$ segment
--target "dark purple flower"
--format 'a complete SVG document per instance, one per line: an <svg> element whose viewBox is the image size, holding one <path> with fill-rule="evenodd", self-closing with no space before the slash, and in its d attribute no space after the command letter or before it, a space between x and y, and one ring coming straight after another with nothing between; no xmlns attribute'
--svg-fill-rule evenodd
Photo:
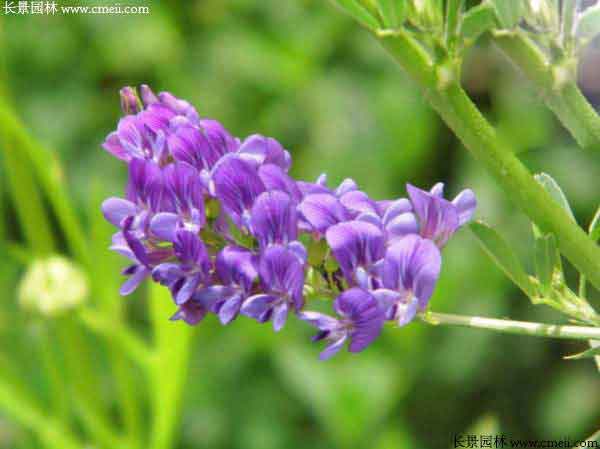
<svg viewBox="0 0 600 449"><path fill-rule="evenodd" d="M326 234L326 240L346 279L352 286L357 285L366 289L376 288L375 279L377 275L378 263L384 256L384 237L382 231L373 224L361 221L348 221L330 227Z"/></svg>
<svg viewBox="0 0 600 449"><path fill-rule="evenodd" d="M255 319L260 322L265 322L272 319L274 331L278 331L284 326L289 310L299 311L303 305L304 268L302 263L295 252L288 248L278 245L272 245L267 248L261 256L259 264L259 272L261 283L262 293L250 297L242 304L241 313Z"/></svg>
<svg viewBox="0 0 600 449"><path fill-rule="evenodd" d="M383 289L376 290L374 294L386 310L386 318L390 320L396 320L400 326L412 320L417 311L425 309L431 296L440 273L441 263L440 251L432 241L413 234L405 237L387 249L383 265Z"/></svg>
<svg viewBox="0 0 600 449"><path fill-rule="evenodd" d="M236 225L248 228L249 226L250 212L255 200L265 189L264 185L256 171L251 165L234 155L226 155L215 167L212 178L214 183L215 191L217 197Z"/></svg>
<svg viewBox="0 0 600 449"><path fill-rule="evenodd" d="M443 247L454 232L462 225L470 220L474 212L476 205L476 200L472 190L466 190L456 197L455 202L450 202L442 198L443 192L443 184L439 183L433 187L431 192L427 192L408 184L407 189L414 211L418 219L419 227L419 234L424 237L433 240L439 247Z"/></svg>
<svg viewBox="0 0 600 449"><path fill-rule="evenodd" d="M296 209L296 205L292 200L289 195L281 191L276 190L269 192L265 192L258 196L252 208L251 214L250 225L251 232L257 239L260 245L263 249L269 245L274 244L280 244L284 245L297 239L298 221L298 215Z"/></svg>
<svg viewBox="0 0 600 449"><path fill-rule="evenodd" d="M336 319L318 312L304 311L299 314L300 319L308 322L319 329L319 333L313 338L314 342L325 339L331 342L320 355L320 360L326 360L338 352L348 339L350 352L359 352L363 350L378 337L381 332L384 322L384 314L377 301L368 291L358 288L353 288L343 292L333 303L334 309L340 318Z"/></svg>
<svg viewBox="0 0 600 449"><path fill-rule="evenodd" d="M197 233L205 223L204 193L205 189L197 171L188 165L175 163L167 166L163 172L166 186L165 195L168 195L170 199L169 203L174 207L175 212L160 212L153 217L150 223L150 229L153 235L163 240L173 241L178 227L182 227Z"/></svg>
<svg viewBox="0 0 600 449"><path fill-rule="evenodd" d="M182 320L191 325L195 325L199 323L211 309L213 302L213 298L203 297L198 297L196 293L191 299L179 306L177 311L170 319L173 321Z"/></svg>
<svg viewBox="0 0 600 449"><path fill-rule="evenodd" d="M248 137L242 142L238 150L239 157L257 168L263 164L274 164L287 171L291 164L291 158L289 152L285 150L279 142L272 138L256 134Z"/></svg>
<svg viewBox="0 0 600 449"><path fill-rule="evenodd" d="M124 269L122 274L130 277L121 287L120 292L121 295L127 295L133 292L137 287L151 272L153 267L161 263L171 257L173 254L172 248L164 248L151 246L143 241L143 233L138 230L134 229L135 219L134 215L124 218L121 224L123 230L113 235L113 239L111 249L117 252L131 260L133 264Z"/></svg>
<svg viewBox="0 0 600 449"><path fill-rule="evenodd" d="M298 209L304 222L303 228L320 236L324 235L329 228L334 225L348 219L347 213L345 208L335 196L329 193L315 193L306 195L298 207Z"/></svg>
<svg viewBox="0 0 600 449"><path fill-rule="evenodd" d="M206 281L209 275L211 266L209 257L205 246L196 233L184 229L180 229L176 231L173 247L178 262L165 262L155 267L152 272L153 278L160 283L169 287L172 293L176 304L180 305L188 301L196 291L201 284Z"/></svg>
<svg viewBox="0 0 600 449"><path fill-rule="evenodd" d="M257 256L246 249L235 246L226 246L216 257L216 271L221 284L210 286L198 293L199 298L213 298L211 310L217 314L222 324L228 324L237 316L243 303L250 293L254 282L258 278L257 264Z"/></svg>

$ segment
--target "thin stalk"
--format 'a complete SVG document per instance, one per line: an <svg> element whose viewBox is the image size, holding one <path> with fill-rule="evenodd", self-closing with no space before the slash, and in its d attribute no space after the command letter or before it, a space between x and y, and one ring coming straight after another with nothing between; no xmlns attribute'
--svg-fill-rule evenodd
<svg viewBox="0 0 600 449"><path fill-rule="evenodd" d="M576 83L574 61L565 60L562 64L553 64L545 54L521 31L503 31L494 33L494 41L503 52L523 73L535 86L540 88L545 102L560 121L569 131L582 148L600 151L600 117L581 92Z"/></svg>
<svg viewBox="0 0 600 449"><path fill-rule="evenodd" d="M189 362L192 330L190 327L169 321L166 317L173 312L172 300L167 289L155 284L149 286L150 311L154 333L156 356L150 372L152 403L152 427L148 449L168 449L173 446L175 429L182 400ZM168 371L168 381L165 381L165 375Z"/></svg>
<svg viewBox="0 0 600 449"><path fill-rule="evenodd" d="M407 34L402 33L378 33L384 46L420 85L430 103L446 123L460 139L476 159L480 161L493 176L511 200L541 229L556 236L561 251L580 272L584 274L595 287L600 289L600 248L594 244L584 231L578 227L561 207L534 178L509 147L502 142L495 130L488 122L461 87L458 80L449 80L439 87L430 58L415 49L419 44Z"/></svg>
<svg viewBox="0 0 600 449"><path fill-rule="evenodd" d="M48 151L32 138L6 101L0 96L0 130L12 137L13 142L19 153L19 157L30 164L48 199L63 230L69 248L77 260L82 264L89 266L89 254L86 239L80 221L70 200L70 196L65 186L64 174L55 152ZM25 207L22 203L16 208Z"/></svg>
<svg viewBox="0 0 600 449"><path fill-rule="evenodd" d="M585 340L596 339L600 338L600 328L592 327L552 325L533 322L518 321L471 316L431 312L427 312L420 315L421 320L429 324L436 325L450 325L490 330L496 332L540 337L564 339Z"/></svg>

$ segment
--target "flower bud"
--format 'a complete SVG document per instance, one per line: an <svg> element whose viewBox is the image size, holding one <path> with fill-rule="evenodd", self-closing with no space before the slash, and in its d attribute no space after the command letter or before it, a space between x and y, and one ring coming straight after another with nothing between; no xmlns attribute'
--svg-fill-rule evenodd
<svg viewBox="0 0 600 449"><path fill-rule="evenodd" d="M126 86L120 90L120 96L121 108L124 114L136 114L139 110L138 98L133 88Z"/></svg>
<svg viewBox="0 0 600 449"><path fill-rule="evenodd" d="M46 316L55 316L63 312L78 306L84 302L88 294L88 283L84 273L69 260L61 256L52 256L47 258L34 261L29 267L20 282L18 294L20 305L26 309L31 310Z"/></svg>

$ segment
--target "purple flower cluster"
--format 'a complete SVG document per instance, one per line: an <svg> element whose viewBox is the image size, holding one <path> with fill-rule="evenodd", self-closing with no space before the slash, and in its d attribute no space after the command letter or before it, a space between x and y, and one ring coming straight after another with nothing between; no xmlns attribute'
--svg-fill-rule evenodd
<svg viewBox="0 0 600 449"><path fill-rule="evenodd" d="M195 325L211 312L225 325L241 314L262 322L271 321L276 332L283 327L290 312L320 330L313 339L331 342L320 356L323 360L334 354L348 341L351 353L363 350L379 335L386 320L405 325L428 305L441 269L441 249L456 230L471 219L477 203L472 190L464 190L452 201L444 200L442 183L426 192L408 184L408 197L392 201L374 201L349 178L334 189L328 187L325 174L314 183L294 180L289 174L291 155L275 139L254 134L242 140L232 136L218 121L200 118L193 106L165 91L156 95L146 86L141 86L139 99L132 87L121 89L121 104L125 115L103 144L105 149L128 164L129 178L124 198L108 198L101 207L107 220L120 229L113 237L112 248L132 261L122 273L129 277L120 289L123 296L132 292L146 276L168 288L178 309L173 318ZM335 296L333 307L336 317L304 309L308 291Z"/></svg>

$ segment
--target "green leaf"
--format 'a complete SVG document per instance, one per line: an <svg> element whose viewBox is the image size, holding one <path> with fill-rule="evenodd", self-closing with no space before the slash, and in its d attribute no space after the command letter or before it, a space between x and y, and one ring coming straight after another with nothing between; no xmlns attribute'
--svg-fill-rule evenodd
<svg viewBox="0 0 600 449"><path fill-rule="evenodd" d="M506 29L511 29L516 27L525 12L525 6L523 0L488 0L491 5L493 5L496 11L497 17L502 27Z"/></svg>
<svg viewBox="0 0 600 449"><path fill-rule="evenodd" d="M491 29L496 25L496 13L494 7L486 2L471 9L463 15L462 22L460 28L460 34L465 38L475 40L481 35Z"/></svg>
<svg viewBox="0 0 600 449"><path fill-rule="evenodd" d="M333 0L335 4L336 4L343 10L364 26L370 29L374 30L380 28L380 26L376 18L371 15L371 13L356 0Z"/></svg>
<svg viewBox="0 0 600 449"><path fill-rule="evenodd" d="M588 231L591 238L594 242L597 242L600 238L600 206L591 222L589 227L589 231Z"/></svg>
<svg viewBox="0 0 600 449"><path fill-rule="evenodd" d="M457 32L458 21L462 11L464 3L464 0L447 0L446 5L446 37L447 41L451 40L455 36Z"/></svg>
<svg viewBox="0 0 600 449"><path fill-rule="evenodd" d="M552 289L552 282L553 274L556 269L561 269L560 264L560 258L556 244L556 240L553 234L546 234L535 239L535 262L536 276L540 282L541 294L543 296L550 296Z"/></svg>
<svg viewBox="0 0 600 449"><path fill-rule="evenodd" d="M383 23L386 28L395 29L401 27L406 17L407 8L406 7L406 0L378 0L378 9L383 21Z"/></svg>
<svg viewBox="0 0 600 449"><path fill-rule="evenodd" d="M580 17L577 26L576 31L576 35L585 39L591 39L600 33L600 4L595 6L587 9Z"/></svg>
<svg viewBox="0 0 600 449"><path fill-rule="evenodd" d="M599 345L595 347L592 347L580 353L574 354L569 356L565 356L564 359L569 360L575 360L591 358L598 356L600 356L600 345Z"/></svg>
<svg viewBox="0 0 600 449"><path fill-rule="evenodd" d="M470 228L477 238L484 250L490 257L505 273L527 296L532 297L536 296L536 290L535 286L526 273L516 255L502 236L495 230L486 224L480 221L471 223Z"/></svg>
<svg viewBox="0 0 600 449"><path fill-rule="evenodd" d="M541 184L542 186L568 214L572 219L574 221L576 221L574 215L566 197L557 182L549 175L545 173L541 173L534 176L537 182Z"/></svg>

